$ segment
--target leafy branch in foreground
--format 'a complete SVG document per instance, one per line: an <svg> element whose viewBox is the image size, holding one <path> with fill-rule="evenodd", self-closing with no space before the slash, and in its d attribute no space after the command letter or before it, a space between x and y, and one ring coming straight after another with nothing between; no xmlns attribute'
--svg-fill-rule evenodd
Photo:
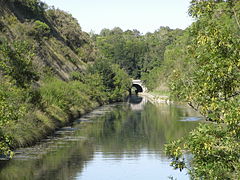
<svg viewBox="0 0 240 180"><path fill-rule="evenodd" d="M181 101L185 101L209 120L211 123L202 124L189 135L188 139L179 141L166 146L166 151L169 156L173 158L173 167L182 169L186 165L182 158L184 152L190 152L193 156L191 161L191 165L188 169L193 179L237 179L240 175L240 150L240 145L239 141L240 133L240 98L239 94L240 88L240 56L239 51L240 37L238 24L236 22L236 16L240 11L240 1L201 1L193 0L191 3L190 14L198 20L189 28L189 35L193 38L187 47L187 53L184 58L185 66L181 69L176 69L172 75L172 80L171 85L172 95Z"/></svg>

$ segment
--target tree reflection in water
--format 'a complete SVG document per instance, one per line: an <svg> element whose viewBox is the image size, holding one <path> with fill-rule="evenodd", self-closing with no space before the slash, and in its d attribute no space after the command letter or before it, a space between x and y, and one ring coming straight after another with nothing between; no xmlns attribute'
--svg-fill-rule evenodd
<svg viewBox="0 0 240 180"><path fill-rule="evenodd" d="M143 98L136 96L128 100L128 102L111 105L112 110L103 115L99 115L92 117L91 113L80 119L88 120L92 120L87 122L75 123L73 128L78 130L66 135L61 136L58 140L49 140L46 144L39 145L40 149L31 151L31 148L24 149L25 153L17 158L8 162L0 162L0 178L5 180L12 179L73 179L81 176L84 167L88 166L89 162L94 161L95 154L100 152L105 157L110 157L114 159L120 160L127 156L129 158L138 158L144 153L151 153L158 159L167 159L163 152L163 145L167 142L184 136L198 124L197 122L191 122L179 121L186 117L197 117L197 114L185 107L171 105L161 104L157 106L148 102ZM49 151L41 155L42 151ZM95 113L98 114L98 109Z"/></svg>

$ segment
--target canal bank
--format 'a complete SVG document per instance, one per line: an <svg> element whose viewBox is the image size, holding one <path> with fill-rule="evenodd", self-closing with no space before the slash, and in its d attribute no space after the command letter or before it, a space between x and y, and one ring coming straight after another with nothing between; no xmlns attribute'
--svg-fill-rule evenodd
<svg viewBox="0 0 240 180"><path fill-rule="evenodd" d="M164 103L169 104L174 102L172 101L171 101L169 96L165 95L156 94L149 92L142 92L144 93L139 93L139 95L144 97L148 99L151 103L156 104L160 103Z"/></svg>
<svg viewBox="0 0 240 180"><path fill-rule="evenodd" d="M65 99L63 99L61 103L57 105L53 104L44 104L41 108L32 110L33 109L28 109L28 116L24 119L14 124L10 124L9 126L6 126L5 131L12 135L9 137L11 145L11 151L6 154L1 153L0 160L10 160L14 155L14 150L20 148L29 147L39 143L46 138L55 134L55 132L65 126L70 126L76 119L81 117L96 109L97 109L105 104L109 104L110 102L106 102L102 104L93 99L83 97L83 102L80 104L74 103L76 102L71 103L72 105L65 107L64 103ZM70 95L66 93L65 98L69 98Z"/></svg>

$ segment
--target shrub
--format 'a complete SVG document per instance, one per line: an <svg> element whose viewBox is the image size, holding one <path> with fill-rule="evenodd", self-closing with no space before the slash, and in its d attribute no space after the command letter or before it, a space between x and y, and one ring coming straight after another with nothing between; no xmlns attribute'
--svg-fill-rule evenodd
<svg viewBox="0 0 240 180"><path fill-rule="evenodd" d="M50 27L45 23L38 20L36 20L33 24L33 28L30 30L29 35L31 35L35 37L36 39L41 40L41 38L48 38L50 35Z"/></svg>
<svg viewBox="0 0 240 180"><path fill-rule="evenodd" d="M69 112L72 106L77 106L80 108L87 104L91 104L89 99L86 95L84 89L85 88L83 84L79 81L67 82L54 78L48 78L44 83L40 90L43 100L47 107L53 105L59 107L64 111Z"/></svg>
<svg viewBox="0 0 240 180"><path fill-rule="evenodd" d="M12 153L12 151L11 153L13 142L12 133L9 132L9 127L13 126L14 124L18 123L19 120L25 116L27 112L26 109L26 105L24 102L24 94L25 92L21 89L18 88L13 84L6 80L1 79L0 82L1 83L0 90L0 154L10 155L11 157Z"/></svg>
<svg viewBox="0 0 240 180"><path fill-rule="evenodd" d="M104 90L107 94L108 97L110 101L117 101L122 100L123 96L125 96L125 93L130 89L131 85L131 81L128 75L124 70L120 69L119 65L113 64L110 61L106 60L98 60L91 66L90 66L88 72L89 70L90 74L98 74L101 78L103 83L104 89Z"/></svg>
<svg viewBox="0 0 240 180"><path fill-rule="evenodd" d="M16 41L12 44L12 48L6 41L3 41L0 45L0 54L1 52L0 59L0 71L4 76L8 76L12 78L16 85L20 87L26 87L30 85L33 81L37 81L39 78L33 67L32 62L32 58L34 55L31 50L31 47L28 42L24 41Z"/></svg>

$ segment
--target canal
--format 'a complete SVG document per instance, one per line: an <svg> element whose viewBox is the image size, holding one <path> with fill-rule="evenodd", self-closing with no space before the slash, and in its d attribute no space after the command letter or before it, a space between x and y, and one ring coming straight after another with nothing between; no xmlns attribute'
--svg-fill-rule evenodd
<svg viewBox="0 0 240 180"><path fill-rule="evenodd" d="M36 180L111 180L152 180L177 179L184 180L190 178L185 171L174 170L170 165L170 160L164 155L164 144L181 137L185 136L199 124L201 119L192 109L182 105L170 104L161 104L155 105L149 102L145 98L134 96L126 102L103 106L73 122L71 126L62 128L53 135L43 140L33 147L17 149L13 160L0 162L0 179L5 180Z"/></svg>

